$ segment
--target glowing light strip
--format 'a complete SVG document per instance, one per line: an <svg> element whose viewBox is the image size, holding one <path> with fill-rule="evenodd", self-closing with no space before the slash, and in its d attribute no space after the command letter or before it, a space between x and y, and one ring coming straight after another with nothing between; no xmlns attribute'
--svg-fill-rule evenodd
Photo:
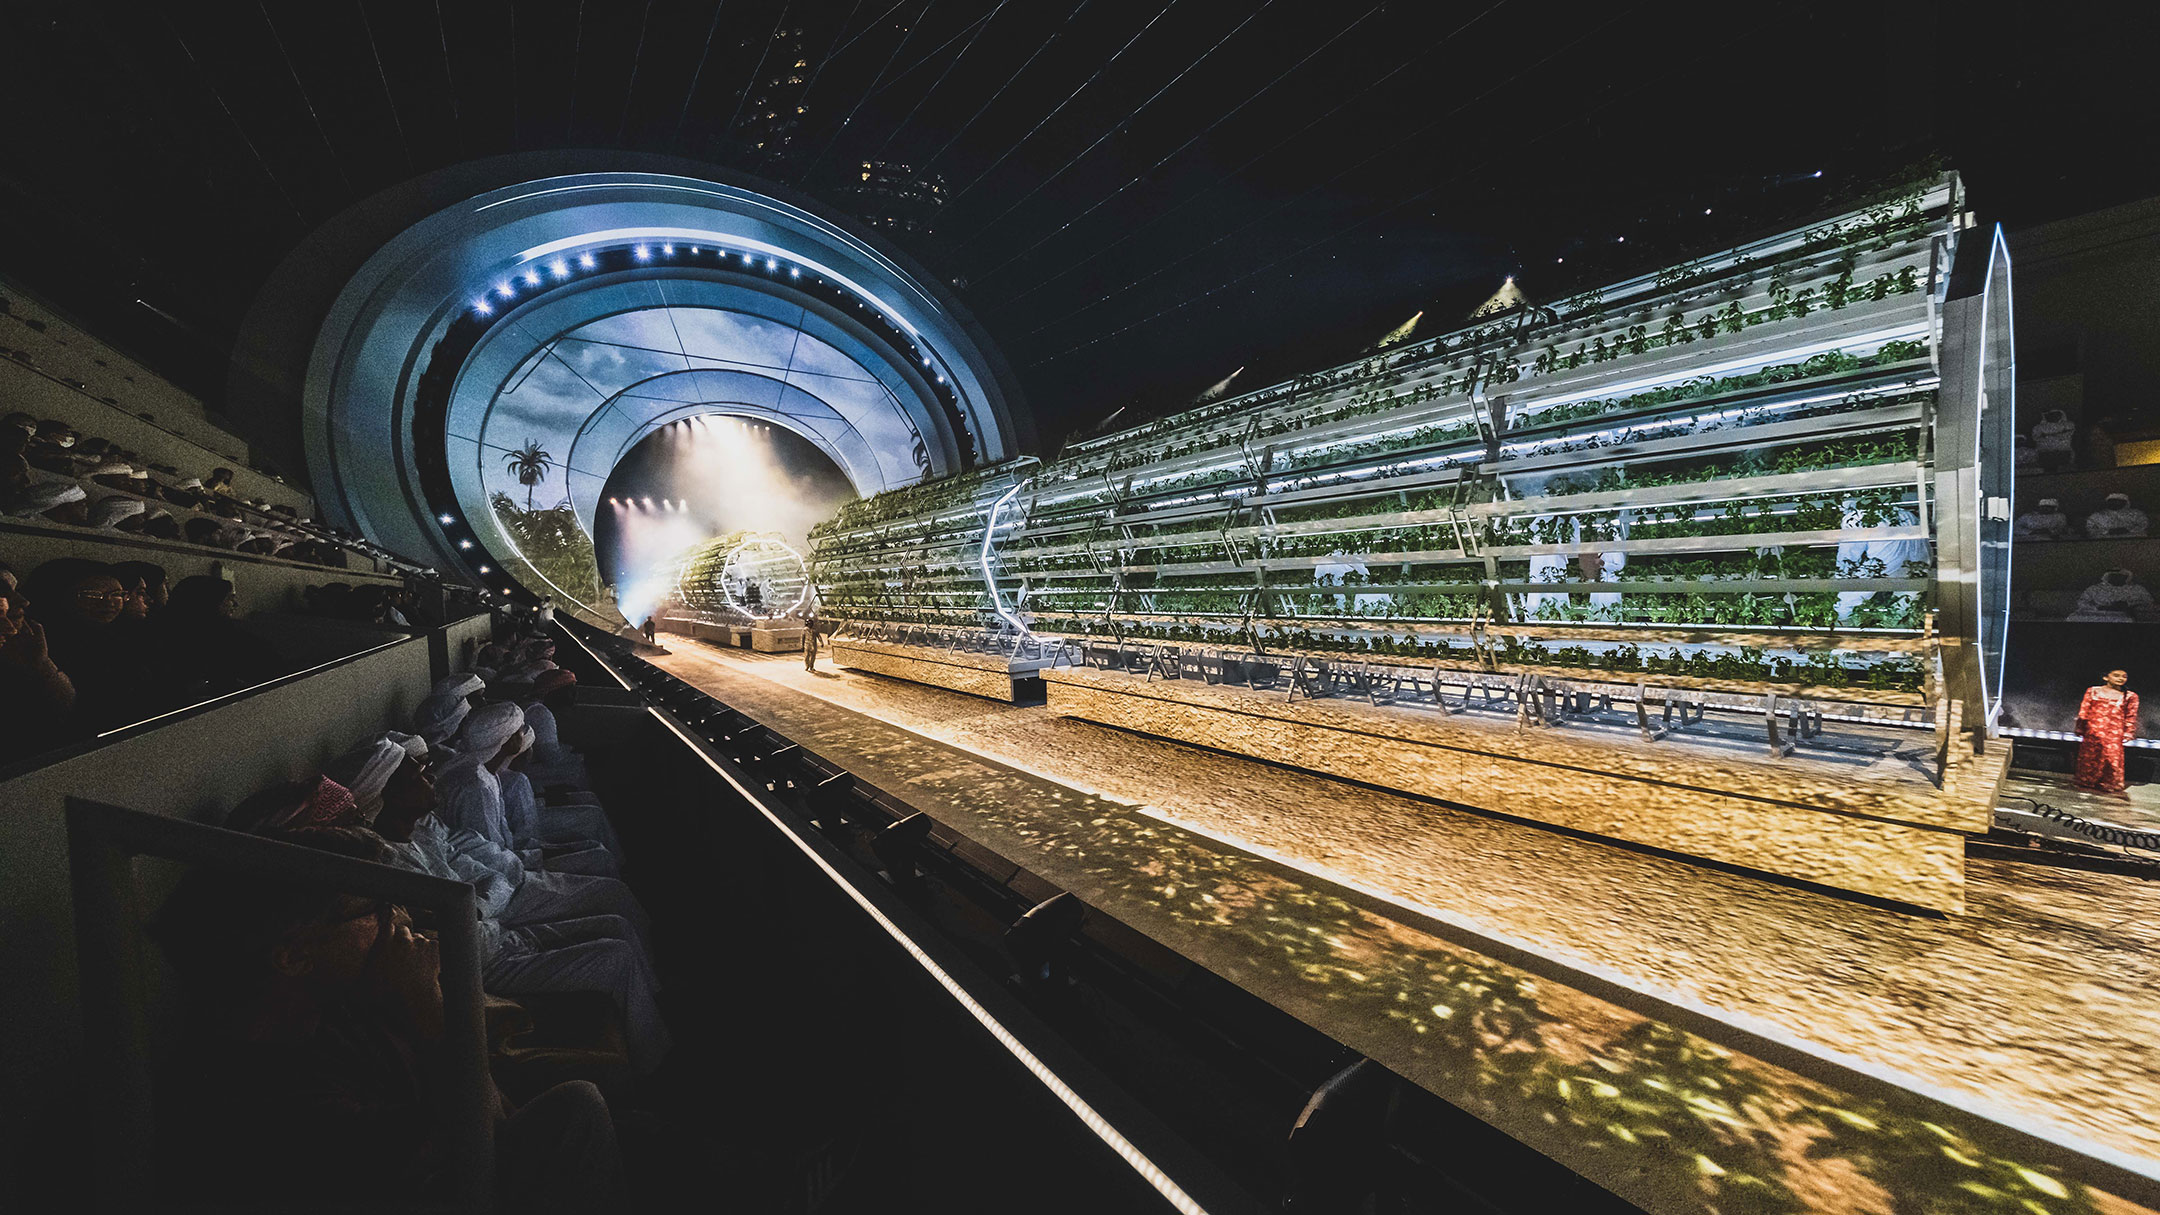
<svg viewBox="0 0 2160 1215"><path fill-rule="evenodd" d="M1923 336L1929 332L1928 322L1924 319L1858 336L1838 338L1725 361L1705 367L1685 369L1617 384L1611 384L1550 398L1532 398L1541 409L1609 395L1623 395L1645 389L1704 376L1722 375L1745 369L1758 369L1843 349Z"/></svg>
<svg viewBox="0 0 2160 1215"><path fill-rule="evenodd" d="M2071 742L2082 742L2082 736L2069 732L2012 727L2001 727L1997 733L2007 736ZM2160 740L2148 739L2129 739L2124 742L2125 747L2160 750Z"/></svg>
<svg viewBox="0 0 2160 1215"><path fill-rule="evenodd" d="M929 296L904 268L840 229L814 215L759 194L699 186L680 179L661 181L612 181L550 187L495 200L475 207L475 213L555 195L592 191L641 189L721 199L734 208L755 208L801 224L845 246L849 250L893 275L898 283L919 295L932 310L942 313L936 301Z"/></svg>
<svg viewBox="0 0 2160 1215"><path fill-rule="evenodd" d="M1988 412L1988 328L1997 259L2001 260L2006 280L2003 307L2006 331L2012 353L2008 379L2010 400L2003 403L2002 410L2014 419L2015 397L2014 317L2007 279L2010 272L2010 254L2000 224L1995 225L1983 285L1978 323L1978 364L1974 371L1976 398L1981 408L1974 424L1972 517L1980 530L1986 526L1982 427ZM2004 619L2004 641L1998 652L1991 682L1983 649L1979 662L1983 688L1983 708L1992 727L1998 717L2006 679L2008 644L2008 620ZM1987 605L1978 592L1987 541L1983 533L1974 535L1973 564L1976 642L1980 642L1987 631ZM2011 587L2014 546L2005 542L2000 586ZM2003 496L2006 501L2015 502L2016 469L2014 458L2009 463L2009 479Z"/></svg>
<svg viewBox="0 0 2160 1215"><path fill-rule="evenodd" d="M1928 326L1924 321L1855 337L1816 343L1685 371L1549 398L1533 398L1536 409L1527 409L1522 416L1526 422L1547 410L1564 405L1710 375L1719 375L1746 368L1760 368L1849 347L1881 343L1926 334ZM1293 449L1286 453L1292 457L1411 432L1447 421L1453 414L1381 431L1357 433L1323 443ZM1743 408L1784 408L1844 399L1850 396L1871 396L1910 391L1922 391L1940 384L1939 378L1930 376L1930 381L1886 386L1857 393L1844 393L1767 403ZM1133 483L1136 488L1183 477L1204 475L1243 466L1242 458L1191 469L1174 469ZM1673 420L1663 419L1579 436L1571 433L1511 445L1503 450L1515 451L1545 443L1572 441L1657 425L1673 425ZM1045 505L1059 505L1101 491L1089 491L1045 500ZM1715 416L1732 416L1741 406Z"/></svg>
<svg viewBox="0 0 2160 1215"><path fill-rule="evenodd" d="M644 240L699 240L719 246L755 250L761 255L809 269L846 288L875 307L917 341L921 341L920 332L880 297L845 275L822 263L803 257L799 251L737 235L706 229L642 227L610 229L562 238L522 251L514 259L521 264L581 246ZM688 262L660 264L695 265Z"/></svg>
<svg viewBox="0 0 2160 1215"><path fill-rule="evenodd" d="M706 750L704 743L681 730L669 716L650 706L648 710L775 827L902 948L1009 1053L1176 1210L1186 1215L1206 1215L1206 1210L1031 1051L907 934L732 774L720 766Z"/></svg>
<svg viewBox="0 0 2160 1215"><path fill-rule="evenodd" d="M754 619L773 619L773 615L760 615L735 600L726 585L726 571L743 551L754 543L778 545L792 557L804 573L805 584L801 597L786 611L793 611L802 607L807 601L812 589L808 574L807 561L783 540L776 537L753 537L736 546L723 561L719 583L723 596L731 607ZM681 588L680 577L677 588Z"/></svg>
<svg viewBox="0 0 2160 1215"><path fill-rule="evenodd" d="M983 537L980 563L986 589L996 613L1023 636L1031 635L1027 627L1015 616L1006 610L992 573L991 556L999 515L1004 507L1012 501L1027 483L1024 477L1017 482L991 506Z"/></svg>

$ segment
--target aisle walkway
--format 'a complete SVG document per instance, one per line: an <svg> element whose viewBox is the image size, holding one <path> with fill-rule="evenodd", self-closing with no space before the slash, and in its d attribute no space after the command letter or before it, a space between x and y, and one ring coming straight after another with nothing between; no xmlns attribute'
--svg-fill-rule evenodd
<svg viewBox="0 0 2160 1215"><path fill-rule="evenodd" d="M2160 888L2134 879L1971 861L1968 915L1951 921L1895 912L1292 771L916 685L846 672L805 673L798 656L756 656L680 640L660 665L1283 1007L1459 1102L1464 1084L1484 1092L1513 1055L1485 1029L1469 1036L1474 1078L1434 1030L1451 1030L1452 1010L1437 1000L1452 983L1519 983L1519 974L1405 924L1371 914L1278 868L1247 866L1239 884L1222 880L1240 859L1208 844L1206 836L1608 980L1880 1075L1903 1077L1956 1103L2160 1175L2160 948ZM1566 1047L1569 1029L1548 1026L1548 1057L1605 1059L1634 1017L1603 1000L1533 984L1543 1009L1591 1040ZM1764 1108L1804 1108L1806 1081L1746 1064L1774 1090ZM1805 1137L1778 1153L1787 1167L1804 1155Z"/></svg>

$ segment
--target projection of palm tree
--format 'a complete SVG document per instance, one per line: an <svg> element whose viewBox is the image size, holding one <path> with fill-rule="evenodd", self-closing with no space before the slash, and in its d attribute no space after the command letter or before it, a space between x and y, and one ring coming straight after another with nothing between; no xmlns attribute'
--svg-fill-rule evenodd
<svg viewBox="0 0 2160 1215"><path fill-rule="evenodd" d="M532 498L534 489L543 481L554 464L553 455L538 446L536 440L528 439L527 444L522 448L504 455L503 460L506 467L527 490L527 511L533 508Z"/></svg>

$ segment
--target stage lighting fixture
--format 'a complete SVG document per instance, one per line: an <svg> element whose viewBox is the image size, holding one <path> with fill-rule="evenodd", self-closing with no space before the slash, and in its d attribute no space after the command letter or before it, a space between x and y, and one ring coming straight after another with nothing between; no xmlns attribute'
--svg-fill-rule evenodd
<svg viewBox="0 0 2160 1215"><path fill-rule="evenodd" d="M855 786L855 778L849 773L843 771L819 780L809 792L806 799L813 818L821 830L829 834L837 832L843 828L846 808Z"/></svg>
<svg viewBox="0 0 2160 1215"><path fill-rule="evenodd" d="M492 314L492 309L484 298L475 300L473 304L474 310L479 314L484 316Z"/></svg>
<svg viewBox="0 0 2160 1215"><path fill-rule="evenodd" d="M650 497L646 497L643 502L647 508L652 508L654 504L652 499Z"/></svg>
<svg viewBox="0 0 2160 1215"><path fill-rule="evenodd" d="M1086 906L1070 892L1063 892L1033 907L1009 928L1004 939L1007 950L1018 965L1022 981L1029 984L1049 983L1060 978L1071 982L1065 967L1075 939L1086 918Z"/></svg>
<svg viewBox="0 0 2160 1215"><path fill-rule="evenodd" d="M663 255L672 256L675 251L672 243L667 243L662 246Z"/></svg>
<svg viewBox="0 0 2160 1215"><path fill-rule="evenodd" d="M595 267L595 259L591 253L585 253L580 255L579 260L579 264L582 268L591 269Z"/></svg>
<svg viewBox="0 0 2160 1215"><path fill-rule="evenodd" d="M912 891L920 889L921 879L915 864L918 849L928 838L933 822L925 812L915 812L878 830L871 843L872 851L884 866L890 880L896 888Z"/></svg>
<svg viewBox="0 0 2160 1215"><path fill-rule="evenodd" d="M800 278L800 268L791 268L790 273L792 277Z"/></svg>
<svg viewBox="0 0 2160 1215"><path fill-rule="evenodd" d="M564 260L558 259L550 264L550 272L558 279L564 279L568 277L570 272L568 264Z"/></svg>
<svg viewBox="0 0 2160 1215"><path fill-rule="evenodd" d="M491 567L484 565L480 565L477 572L483 575L486 575L492 572Z"/></svg>
<svg viewBox="0 0 2160 1215"><path fill-rule="evenodd" d="M773 270L779 268L776 259L767 258L766 267L769 270Z"/></svg>
<svg viewBox="0 0 2160 1215"><path fill-rule="evenodd" d="M506 281L498 285L497 291L503 298L508 299L514 297L514 289L510 283Z"/></svg>
<svg viewBox="0 0 2160 1215"><path fill-rule="evenodd" d="M530 286L537 286L541 285L541 275L535 270L528 270L524 276L524 281Z"/></svg>
<svg viewBox="0 0 2160 1215"><path fill-rule="evenodd" d="M649 259L650 253L649 248L644 245L637 245L634 250L634 256L639 260L645 260Z"/></svg>
<svg viewBox="0 0 2160 1215"><path fill-rule="evenodd" d="M444 524L451 524L455 521L453 516L447 513L439 516L439 521Z"/></svg>
<svg viewBox="0 0 2160 1215"><path fill-rule="evenodd" d="M470 550L473 546L473 542L469 539L461 539L458 543L460 548Z"/></svg>

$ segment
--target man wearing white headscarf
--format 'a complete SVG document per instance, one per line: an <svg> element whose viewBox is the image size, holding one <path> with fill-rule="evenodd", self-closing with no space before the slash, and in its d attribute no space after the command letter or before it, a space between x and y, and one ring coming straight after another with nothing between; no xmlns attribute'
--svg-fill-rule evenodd
<svg viewBox="0 0 2160 1215"><path fill-rule="evenodd" d="M7 504L6 513L12 517L24 518L36 516L86 499L87 493L81 486L68 481L47 481L34 484Z"/></svg>
<svg viewBox="0 0 2160 1215"><path fill-rule="evenodd" d="M442 696L468 698L484 690L485 684L481 676L471 672L449 674L436 682L431 689L431 696Z"/></svg>
<svg viewBox="0 0 2160 1215"><path fill-rule="evenodd" d="M484 706L471 713L458 737L461 747L458 757L442 766L435 775L438 812L450 829L470 831L488 847L475 853L516 885L517 892L505 914L505 922L518 924L596 914L619 915L634 924L641 935L650 920L628 888L616 879L569 872L553 872L520 856L510 832L498 772L515 754L513 745L523 726L523 710L508 702Z"/></svg>
<svg viewBox="0 0 2160 1215"><path fill-rule="evenodd" d="M467 832L446 830L436 813L436 793L424 763L428 752L424 739L392 735L358 752L361 770L354 778L367 783L390 760L392 747L399 760L383 788L374 792L377 830L389 840L398 863L413 870L474 885L480 914L482 977L486 990L505 996L586 990L609 994L623 1015L631 1064L639 1072L651 1072L673 1044L654 999L658 987L636 925L617 914L587 914L549 921L510 923L505 918L517 897L510 882L478 858L487 845Z"/></svg>
<svg viewBox="0 0 2160 1215"><path fill-rule="evenodd" d="M391 779L408 759L408 753L400 743L384 737L362 745L326 765L323 774L344 787L352 794L356 808L362 817L372 820L380 806L383 791Z"/></svg>
<svg viewBox="0 0 2160 1215"><path fill-rule="evenodd" d="M497 758L507 761L506 748L524 727L524 712L512 703L486 704L468 714L454 742L459 757L441 766L436 773L436 786L441 803L438 812L450 827L475 832L504 849L514 849L515 844L503 806Z"/></svg>
<svg viewBox="0 0 2160 1215"><path fill-rule="evenodd" d="M140 499L119 494L115 494L104 498L93 504L90 520L92 526L103 529L117 529L118 525L130 518L143 513L147 508L145 503Z"/></svg>
<svg viewBox="0 0 2160 1215"><path fill-rule="evenodd" d="M472 708L463 696L429 695L414 711L414 732L426 741L437 762L442 763L455 756L456 752L445 745L456 734Z"/></svg>
<svg viewBox="0 0 2160 1215"><path fill-rule="evenodd" d="M513 756L498 772L506 820L515 847L529 864L539 861L547 871L620 877L621 865L616 855L601 841L567 832L567 822L544 815L528 778L516 768L532 753L533 729L528 725L512 740Z"/></svg>

